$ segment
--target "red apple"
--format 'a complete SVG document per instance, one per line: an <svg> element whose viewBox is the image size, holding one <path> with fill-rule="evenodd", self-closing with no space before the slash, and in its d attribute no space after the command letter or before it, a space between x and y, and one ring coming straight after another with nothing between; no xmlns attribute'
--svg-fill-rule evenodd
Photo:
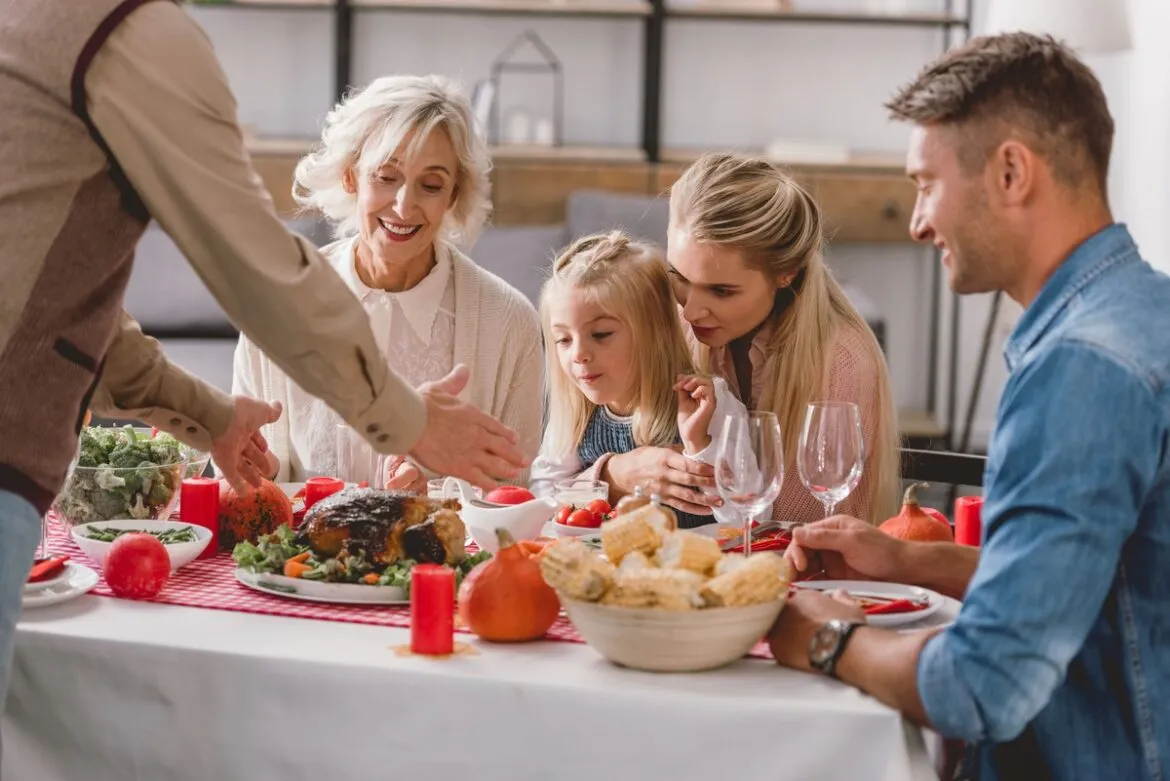
<svg viewBox="0 0 1170 781"><path fill-rule="evenodd" d="M485 501L496 504L512 505L519 504L535 499L533 493L522 487L509 485L505 485L497 488L490 492L484 497Z"/></svg>
<svg viewBox="0 0 1170 781"><path fill-rule="evenodd" d="M132 599L148 599L157 595L168 580L171 570L169 556L163 543L156 537L147 533L130 533L118 537L111 546L104 563L103 574L108 585L116 596Z"/></svg>

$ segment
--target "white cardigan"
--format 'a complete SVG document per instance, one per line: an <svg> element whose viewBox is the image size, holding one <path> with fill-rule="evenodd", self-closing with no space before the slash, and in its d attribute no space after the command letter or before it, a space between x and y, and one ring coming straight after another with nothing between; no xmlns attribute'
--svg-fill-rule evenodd
<svg viewBox="0 0 1170 781"><path fill-rule="evenodd" d="M455 293L455 316L454 363L468 365L471 380L459 396L517 431L521 448L528 458L536 456L542 433L543 356L539 318L533 305L520 293L497 276L481 268L449 243L436 243L436 251L448 252L451 260ZM234 356L233 393L260 397L268 401L280 401L286 410L277 422L262 429L270 447L281 462L276 481L301 481L307 476L292 468L289 406L291 380L242 334ZM329 245L321 251L335 269L352 262L354 239L345 239ZM527 472L515 481L526 485Z"/></svg>

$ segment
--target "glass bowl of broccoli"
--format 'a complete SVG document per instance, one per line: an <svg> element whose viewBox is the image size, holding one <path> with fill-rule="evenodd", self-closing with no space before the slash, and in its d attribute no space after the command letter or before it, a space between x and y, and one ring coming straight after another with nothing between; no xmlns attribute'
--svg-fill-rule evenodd
<svg viewBox="0 0 1170 781"><path fill-rule="evenodd" d="M169 434L128 426L119 428L103 427L84 427L80 433L78 453L70 467L63 489L53 502L54 513L68 526L113 519L167 520L178 504L182 479L203 475L208 465L211 454L202 453L183 444Z"/></svg>

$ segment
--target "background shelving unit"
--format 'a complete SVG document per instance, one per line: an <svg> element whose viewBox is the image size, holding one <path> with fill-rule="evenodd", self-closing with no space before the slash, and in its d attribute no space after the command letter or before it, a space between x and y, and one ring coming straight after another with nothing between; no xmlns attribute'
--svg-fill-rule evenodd
<svg viewBox="0 0 1170 781"><path fill-rule="evenodd" d="M778 7L708 0L668 6L667 0L193 0L200 7L299 10L331 13L333 24L335 98L340 99L352 84L354 16L369 13L422 13L530 17L625 19L643 24L640 147L559 146L498 146L493 148L494 221L497 225L552 224L563 220L565 201L574 190L593 189L652 196L661 193L701 151L662 148L662 96L665 31L671 20L806 25L838 25L884 29L911 28L939 30L941 51L947 50L958 35L966 39L972 27L968 12L955 13L953 0L947 0L943 12L892 14L815 11ZM824 164L782 160L822 203L828 229L837 241L888 243L907 242L906 226L914 201L914 190L904 176L902 158L857 155L842 163ZM903 427L915 445L952 447L956 427L959 308L957 296L950 301L950 343L945 424L938 424L938 375L941 316L941 272L937 262L932 266L927 409L903 415ZM252 159L282 212L295 210L288 191L294 165L315 139L251 139Z"/></svg>

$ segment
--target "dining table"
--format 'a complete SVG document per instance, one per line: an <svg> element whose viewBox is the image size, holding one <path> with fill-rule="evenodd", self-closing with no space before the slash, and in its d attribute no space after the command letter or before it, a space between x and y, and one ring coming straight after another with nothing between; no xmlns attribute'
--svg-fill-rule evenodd
<svg viewBox="0 0 1170 781"><path fill-rule="evenodd" d="M435 658L410 653L409 607L318 604L245 587L228 552L194 562L174 572L162 592L152 599L119 599L98 576L100 569L65 536L56 534L49 548L90 573L80 596L24 609L17 625L9 695L0 728L0 777L6 781L246 781L489 779L516 781L623 779L913 781L936 779L943 760L942 740L879 701L832 678L780 668L761 643L741 660L705 672L657 673L618 667L584 642L564 615L540 641L491 644L460 628L454 654ZM961 603L943 596L941 608L905 628L946 625L957 616Z"/></svg>

